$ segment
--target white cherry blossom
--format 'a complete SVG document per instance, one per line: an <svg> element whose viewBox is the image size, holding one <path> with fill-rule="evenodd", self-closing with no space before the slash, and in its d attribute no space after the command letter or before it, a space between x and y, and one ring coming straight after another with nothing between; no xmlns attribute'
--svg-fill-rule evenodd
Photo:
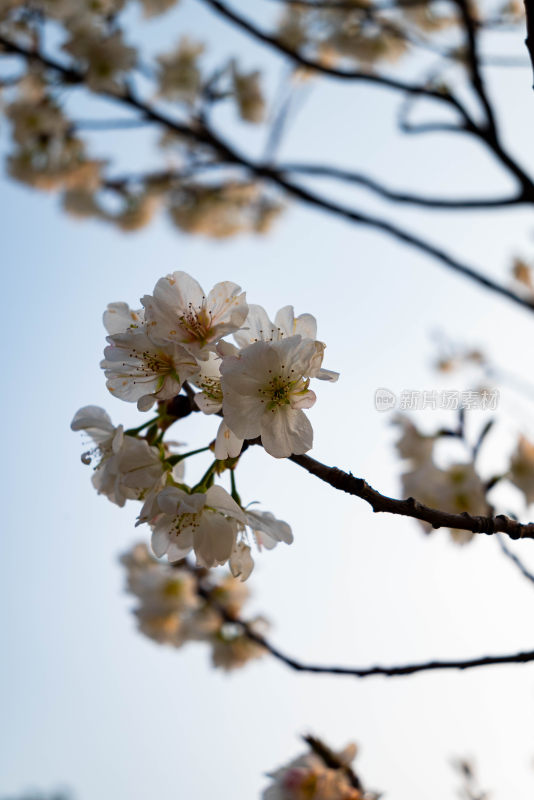
<svg viewBox="0 0 534 800"><path fill-rule="evenodd" d="M190 494L177 487L166 487L157 495L157 505L159 512L153 522L152 547L156 556L160 557L166 554L170 561L181 560L193 549L200 566L208 567L224 564L229 560L236 540L238 521L245 525L246 519L243 511L226 491L221 486L212 486L204 493L199 492Z"/></svg>
<svg viewBox="0 0 534 800"><path fill-rule="evenodd" d="M80 409L72 420L71 429L85 431L93 440L95 447L82 455L82 460L88 464L94 459L98 459L92 479L93 484L99 494L105 494L110 501L122 507L127 499L140 499L152 488L157 485L161 486L164 472L158 449L149 445L146 440L124 434L123 426L114 427L110 418L104 410L95 406L87 406Z"/></svg>
<svg viewBox="0 0 534 800"><path fill-rule="evenodd" d="M363 796L361 791L352 786L346 769L342 765L349 766L356 753L356 746L351 743L342 752L337 754L340 764L340 768L327 767L323 760L313 752L304 754L283 767L268 775L274 781L262 792L262 800L362 800Z"/></svg>
<svg viewBox="0 0 534 800"><path fill-rule="evenodd" d="M229 281L216 284L207 296L197 281L184 272L176 272L157 281L153 295L145 295L141 301L145 309L145 320L152 339L174 342L183 346L199 359L204 360L208 358L210 351L214 351L216 343L224 336L234 332L242 326L248 311L245 295L237 285Z"/></svg>
<svg viewBox="0 0 534 800"><path fill-rule="evenodd" d="M259 341L246 347L235 357L225 357L221 365L224 419L230 430L237 436L244 439L260 436L264 448L273 456L279 458L305 453L312 447L313 439L312 427L302 409L310 408L317 398L309 388L309 375L316 357L316 346L313 340L296 335L276 342Z"/></svg>
<svg viewBox="0 0 534 800"><path fill-rule="evenodd" d="M221 356L211 352L207 360L200 362L200 370L193 382L202 391L195 395L195 402L204 414L218 414L222 409L223 397L220 370ZM216 438L214 452L216 459L225 460L229 458L236 458L241 452L243 440L235 435L229 428L223 418L220 424ZM232 347L232 352L237 351Z"/></svg>
<svg viewBox="0 0 534 800"><path fill-rule="evenodd" d="M281 340L298 334L304 339L313 339L316 345L316 352L315 359L310 368L309 377L315 377L319 379L334 382L339 378L339 373L321 368L323 355L326 345L316 339L317 333L317 324L314 316L306 313L295 317L293 306L289 305L284 307L277 312L273 324L264 308L256 304L249 304L249 312L241 330L234 333L234 338L239 346L243 348L257 341L277 342Z"/></svg>
<svg viewBox="0 0 534 800"><path fill-rule="evenodd" d="M121 302L109 303L103 315L103 322L108 334L113 335L125 332L129 330L137 330L141 329L144 321L144 309L139 309L135 310L131 309L127 303Z"/></svg>
<svg viewBox="0 0 534 800"><path fill-rule="evenodd" d="M178 394L184 382L198 372L198 366L195 358L180 345L172 342L157 344L152 341L143 330L133 330L106 337L110 345L104 349L105 358L101 363L107 379L106 386L115 396L130 402L137 402L139 410L147 410L158 400L170 399Z"/></svg>
<svg viewBox="0 0 534 800"><path fill-rule="evenodd" d="M259 551L264 547L269 550L274 548L280 542L293 543L293 535L290 527L286 522L276 519L271 512L253 511L247 510L245 514L246 518L246 527L251 530ZM229 564L233 576L243 581L247 579L253 570L254 562L251 552L251 547L245 542L246 534L244 528L241 527L241 538L237 540L232 553Z"/></svg>

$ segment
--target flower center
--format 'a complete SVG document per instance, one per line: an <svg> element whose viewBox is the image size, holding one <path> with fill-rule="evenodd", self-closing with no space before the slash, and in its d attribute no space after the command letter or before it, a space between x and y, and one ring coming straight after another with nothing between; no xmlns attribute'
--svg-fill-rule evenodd
<svg viewBox="0 0 534 800"><path fill-rule="evenodd" d="M310 381L303 378L294 378L281 375L276 375L271 377L268 383L257 390L262 397L261 402L266 404L267 410L273 411L278 407L290 404L292 396L296 394L303 394L307 391Z"/></svg>
<svg viewBox="0 0 534 800"><path fill-rule="evenodd" d="M208 310L203 302L200 307L195 307L190 302L186 311L179 317L179 321L182 327L186 330L189 335L189 341L199 340L202 344L206 342L212 327L212 312Z"/></svg>
<svg viewBox="0 0 534 800"><path fill-rule="evenodd" d="M207 377L200 382L199 381L199 386L207 397L216 402L222 402L223 398L221 383L220 379Z"/></svg>

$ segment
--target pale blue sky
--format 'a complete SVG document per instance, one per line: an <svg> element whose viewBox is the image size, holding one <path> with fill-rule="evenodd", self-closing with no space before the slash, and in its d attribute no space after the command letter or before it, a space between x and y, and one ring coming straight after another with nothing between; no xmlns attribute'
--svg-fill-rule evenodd
<svg viewBox="0 0 534 800"><path fill-rule="evenodd" d="M430 371L430 333L439 326L456 339L485 345L504 366L529 377L534 319L410 250L374 234L292 204L270 236L215 242L181 236L163 218L131 237L94 223L77 223L60 213L56 199L4 180L0 187L3 216L4 333L3 534L0 543L0 627L2 642L0 797L67 786L79 800L205 799L248 800L258 796L266 773L299 752L298 734L313 731L338 747L353 739L362 747L357 765L369 786L386 792L390 800L450 800L457 782L448 762L452 756L474 755L484 785L494 790L494 800L532 797L534 670L532 666L365 682L298 675L267 658L228 677L211 669L201 644L176 651L155 645L136 633L118 554L148 533L133 526L138 507L117 508L91 490L90 469L80 464L81 439L68 429L75 410L88 402L105 406L116 424L138 421L136 409L109 396L98 365L105 337L100 316L108 301L124 300L134 305L167 271L186 269L207 288L220 279L236 281L271 312L289 303L318 317L320 338L328 343L326 366L342 372L339 384L319 386L319 400L310 415L317 436L313 456L362 475L383 492L400 493L389 418L373 411L374 389L450 388ZM249 452L238 476L242 499L259 501L294 527L295 543L259 558L251 583L253 608L273 620L272 640L301 659L344 664L390 663L533 648L530 620L534 592L502 557L495 542L483 536L468 549L453 548L443 531L425 539L414 522L373 515L362 502L336 494L287 462L276 462L260 451ZM394 97L365 88L322 83L315 88L283 150L284 158L326 159L385 176L392 184L452 193L505 189L491 161L460 140L449 143L439 137L398 140L392 132ZM439 216L412 210L401 218L499 278L514 253L533 254L531 211ZM233 33L192 2L185 2L176 15L148 26L151 43L170 44L183 32L210 39L219 52L240 48L247 67L275 64L273 86L281 75L281 64ZM492 84L507 136L531 167L534 108L529 71L503 71ZM151 133L101 135L99 152L121 147L117 170L145 159ZM509 397L490 472L520 426L532 426L531 409ZM197 415L177 429L175 436L195 447L214 434L214 421ZM260 141L223 111L218 120L254 149ZM369 194L344 191L368 210L390 211ZM423 420L436 428L445 420L435 411ZM255 0L246 11L264 13L265 2ZM531 541L519 550L534 564ZM188 474L202 470L201 456Z"/></svg>

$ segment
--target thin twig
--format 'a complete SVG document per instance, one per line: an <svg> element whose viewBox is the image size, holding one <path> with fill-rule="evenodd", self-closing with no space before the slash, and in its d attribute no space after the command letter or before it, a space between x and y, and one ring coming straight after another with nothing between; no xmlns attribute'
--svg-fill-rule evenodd
<svg viewBox="0 0 534 800"><path fill-rule="evenodd" d="M528 663L534 661L534 650L502 655L492 655L463 660L436 660L402 665L361 667L348 667L319 665L304 662L286 654L276 647L264 636L255 631L252 624L231 613L212 598L210 590L205 588L198 582L197 591L200 596L206 599L221 616L227 622L240 626L243 632L249 639L265 649L268 653L291 669L300 672L329 675L342 675L350 677L363 678L374 676L397 677L432 671L447 670L464 670L493 665Z"/></svg>
<svg viewBox="0 0 534 800"><path fill-rule="evenodd" d="M503 537L499 535L496 537L499 545L503 553L514 563L525 578L534 583L534 575L524 564L518 556L509 549Z"/></svg>
<svg viewBox="0 0 534 800"><path fill-rule="evenodd" d="M385 198L397 203L416 205L431 208L457 210L488 208L496 208L513 205L519 205L527 202L521 194L494 198L438 198L393 191L376 180L364 174L331 166L296 163L285 163L278 166L282 172L308 175L314 177L331 178L350 183L354 183L370 189Z"/></svg>

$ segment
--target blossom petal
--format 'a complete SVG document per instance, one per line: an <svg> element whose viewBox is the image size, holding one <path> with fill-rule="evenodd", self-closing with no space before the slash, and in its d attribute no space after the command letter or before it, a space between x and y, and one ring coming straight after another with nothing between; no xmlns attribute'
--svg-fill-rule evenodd
<svg viewBox="0 0 534 800"><path fill-rule="evenodd" d="M243 444L243 439L238 437L231 431L223 418L220 424L215 442L214 453L216 459L221 460L225 460L229 458L237 458L241 452Z"/></svg>
<svg viewBox="0 0 534 800"><path fill-rule="evenodd" d="M313 428L303 411L285 406L269 412L265 412L262 418L261 429L261 435L262 443L266 451L277 458L288 457L292 454L302 454L310 450L313 444Z"/></svg>
<svg viewBox="0 0 534 800"><path fill-rule="evenodd" d="M199 564L207 568L224 563L229 559L234 545L237 532L236 523L229 520L217 512L207 511L202 514L202 520L194 535L194 548Z"/></svg>
<svg viewBox="0 0 534 800"><path fill-rule="evenodd" d="M210 506L221 512L238 520L244 524L246 523L246 518L244 512L227 491L218 485L214 485L208 489L205 496L206 500L206 505Z"/></svg>
<svg viewBox="0 0 534 800"><path fill-rule="evenodd" d="M234 578L238 578L242 581L245 581L250 575L254 566L254 562L251 555L251 548L243 542L237 542L234 546L229 563L230 569Z"/></svg>

